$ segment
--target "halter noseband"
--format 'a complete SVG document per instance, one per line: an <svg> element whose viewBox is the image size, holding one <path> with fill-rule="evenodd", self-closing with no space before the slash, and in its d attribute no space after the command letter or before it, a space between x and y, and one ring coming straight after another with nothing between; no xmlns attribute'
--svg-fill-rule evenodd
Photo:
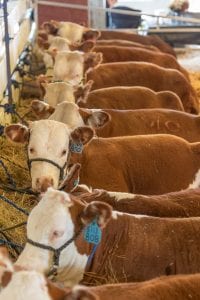
<svg viewBox="0 0 200 300"><path fill-rule="evenodd" d="M66 161L63 167L60 166L55 162L51 160L43 158L36 158L32 159L28 159L27 163L28 162L29 171L31 170L31 166L33 162L46 162L50 164L51 164L59 169L60 173L59 181L60 179L61 181L64 177L64 171L67 165L67 163Z"/></svg>
<svg viewBox="0 0 200 300"><path fill-rule="evenodd" d="M58 270L60 256L62 251L70 245L81 233L83 229L84 228L80 228L78 232L74 234L72 238L70 239L60 247L57 249L54 248L50 246L36 242L28 238L27 239L27 243L31 244L32 246L46 250L53 252L53 262L49 272L48 272L47 276L56 276L57 274L57 268Z"/></svg>
<svg viewBox="0 0 200 300"><path fill-rule="evenodd" d="M63 166L64 167L62 167L55 162L49 159L43 158L38 157L40 158L27 159L28 168L30 173L32 163L35 162L46 162L58 168L60 172L59 180L63 180L64 176L64 171L67 166L70 159L71 153L76 153L81 154L83 150L83 144L81 143L74 143L70 142L69 148L69 152L67 160Z"/></svg>

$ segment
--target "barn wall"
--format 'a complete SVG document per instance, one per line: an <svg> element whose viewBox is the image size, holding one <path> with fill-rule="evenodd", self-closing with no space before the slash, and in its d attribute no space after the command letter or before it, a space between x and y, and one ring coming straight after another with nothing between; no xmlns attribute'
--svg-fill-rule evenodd
<svg viewBox="0 0 200 300"><path fill-rule="evenodd" d="M88 21L88 14L87 10L75 9L59 7L52 6L48 5L49 6L40 4L40 0L39 2L38 9L38 21L40 26L44 21L48 21L52 19L60 21L67 21L79 23L87 25ZM58 1L48 0L48 2L55 2L73 4L86 5L88 4L88 0L60 0Z"/></svg>

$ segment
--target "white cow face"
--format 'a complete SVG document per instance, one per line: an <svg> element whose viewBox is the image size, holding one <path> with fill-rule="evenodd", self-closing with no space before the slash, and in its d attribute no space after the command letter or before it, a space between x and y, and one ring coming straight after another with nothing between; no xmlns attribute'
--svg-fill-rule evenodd
<svg viewBox="0 0 200 300"><path fill-rule="evenodd" d="M74 231L74 225L69 212L68 207L72 206L72 202L68 194L54 190L49 188L37 206L33 208L29 216L27 226L27 237L42 244L51 246L55 248L58 248L64 244L68 240L73 237ZM50 251L44 250L33 246L27 243L25 247L15 264L28 268L32 268L38 271L42 272L46 272L50 269L52 254ZM28 258L30 255L30 259Z"/></svg>
<svg viewBox="0 0 200 300"><path fill-rule="evenodd" d="M61 80L66 81L74 85L76 85L80 83L83 77L84 71L84 53L79 51L60 51L55 54L55 62L53 71L54 75L53 81L54 80Z"/></svg>
<svg viewBox="0 0 200 300"><path fill-rule="evenodd" d="M43 86L45 88L45 92L44 101L50 105L54 107L58 104L64 101L73 102L74 104L75 100L74 92L74 88L72 85L65 82L53 82L51 83L44 83Z"/></svg>
<svg viewBox="0 0 200 300"><path fill-rule="evenodd" d="M69 146L70 132L67 126L61 126L65 125L57 122L50 122L47 120L46 122L40 121L33 122L30 126L30 136L28 148L28 155L29 159L41 158L45 158L53 161L57 163L60 167L64 166L67 159L68 154L69 150ZM47 162L33 162L31 166L31 170L32 186L34 190L39 190L44 192L48 186L58 187L59 181L60 171L58 168Z"/></svg>
<svg viewBox="0 0 200 300"><path fill-rule="evenodd" d="M90 127L77 127L74 131L70 130L68 126L60 122L52 120L41 120L39 121L32 122L28 128L22 125L17 124L11 125L6 127L5 132L6 136L11 140L18 143L24 143L28 142L28 156L29 160L34 159L43 158L52 161L62 168L63 168L67 160L69 152L69 143L72 142L85 144L89 142L93 136L94 132ZM35 161L31 163L30 173L32 180L32 188L37 191L44 192L50 186L58 189L60 175L61 173L58 167L46 161Z"/></svg>

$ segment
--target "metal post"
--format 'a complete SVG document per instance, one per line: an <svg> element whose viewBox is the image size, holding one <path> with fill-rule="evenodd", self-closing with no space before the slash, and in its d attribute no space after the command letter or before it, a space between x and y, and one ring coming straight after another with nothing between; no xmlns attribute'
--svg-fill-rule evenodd
<svg viewBox="0 0 200 300"><path fill-rule="evenodd" d="M5 42L6 60L7 77L7 81L8 99L8 103L11 105L13 103L12 92L12 85L11 76L10 59L10 49L9 45L10 41L8 29L8 17L7 4L7 0L3 0L3 13L4 19L5 37Z"/></svg>

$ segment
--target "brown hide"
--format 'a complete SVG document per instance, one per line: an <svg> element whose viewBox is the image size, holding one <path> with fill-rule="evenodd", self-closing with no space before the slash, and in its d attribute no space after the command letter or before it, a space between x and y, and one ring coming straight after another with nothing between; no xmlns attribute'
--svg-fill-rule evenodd
<svg viewBox="0 0 200 300"><path fill-rule="evenodd" d="M93 80L94 82L92 90L115 86L144 86L149 88L157 92L162 91L170 90L177 94L180 98L183 104L185 111L192 113L198 113L199 109L198 98L195 91L191 85L183 75L179 71L170 69L166 69L158 66L154 64L142 62L119 62L117 63L111 63L103 64L99 66L95 69L87 73L87 80Z"/></svg>
<svg viewBox="0 0 200 300"><path fill-rule="evenodd" d="M97 46L112 46L129 47L135 47L150 50L154 51L161 52L157 47L150 45L144 45L140 43L128 41L126 40L122 40L114 39L112 40L97 40L96 43Z"/></svg>
<svg viewBox="0 0 200 300"><path fill-rule="evenodd" d="M166 108L183 111L184 109L181 101L179 97L175 93L168 91L155 92L148 88L135 86L136 87L125 87L114 87L106 88L95 90L89 93L86 103L82 102L78 103L80 107L90 108L113 109L126 110L130 109L153 108Z"/></svg>
<svg viewBox="0 0 200 300"><path fill-rule="evenodd" d="M114 46L96 46L93 51L97 52L101 52L103 55L103 63L119 62L132 61L137 61L153 63L159 66L166 68L175 69L181 72L188 80L189 82L189 75L187 71L179 65L178 60L177 62L176 58L171 55L164 53L159 53L151 50L135 48Z"/></svg>
<svg viewBox="0 0 200 300"><path fill-rule="evenodd" d="M115 39L126 40L139 43L146 45L152 45L158 48L163 52L176 56L176 54L172 47L166 43L156 35L148 36L143 36L136 34L127 32L117 31L102 30L100 39L107 40L111 39Z"/></svg>
<svg viewBox="0 0 200 300"><path fill-rule="evenodd" d="M80 174L80 182L94 188L102 188L111 191L128 192L144 194L160 194L188 188L189 184L193 183L196 174L200 167L200 143L195 143L191 144L181 138L171 135L147 135L145 136L122 137L110 138L95 138L86 146L81 154L72 154L71 161L73 163L79 162L82 166Z"/></svg>
<svg viewBox="0 0 200 300"><path fill-rule="evenodd" d="M163 109L150 109L128 110L111 110L103 109L111 116L111 120L102 127L96 129L97 136L102 137L107 137L124 136L135 135L158 134L172 134L183 138L190 142L200 142L200 117L198 116L183 112L173 110Z"/></svg>
<svg viewBox="0 0 200 300"><path fill-rule="evenodd" d="M143 281L164 275L189 274L200 272L200 254L199 250L200 246L199 234L200 226L200 218L183 218L179 219L173 218L158 218L125 214L117 215L117 219L112 219L103 231L102 240L97 249L92 262L88 268L83 280L83 284L95 285L108 283L129 282ZM77 243L78 250L88 251L84 241Z"/></svg>
<svg viewBox="0 0 200 300"><path fill-rule="evenodd" d="M200 279L200 274L193 274L191 275L178 275L174 276L157 278L152 280L140 283L132 283L104 285L96 287L88 288L88 290L99 296L99 300L162 300L160 299L169 300L186 300L190 299L195 300L199 300L200 291L200 287L199 283Z"/></svg>
<svg viewBox="0 0 200 300"><path fill-rule="evenodd" d="M148 195L132 194L132 198L130 198L131 194L126 195L126 192L123 196L122 194L119 195L120 199L117 199L117 193L116 197L108 192L104 190L95 190L95 189L91 192L84 192L80 193L78 190L78 195L82 201L89 203L93 201L100 201L105 202L112 206L114 210L132 214L146 215L150 216L161 217L178 217L200 217L200 189L191 189L159 195ZM72 193L76 195L76 190ZM80 188L78 186L77 190Z"/></svg>

